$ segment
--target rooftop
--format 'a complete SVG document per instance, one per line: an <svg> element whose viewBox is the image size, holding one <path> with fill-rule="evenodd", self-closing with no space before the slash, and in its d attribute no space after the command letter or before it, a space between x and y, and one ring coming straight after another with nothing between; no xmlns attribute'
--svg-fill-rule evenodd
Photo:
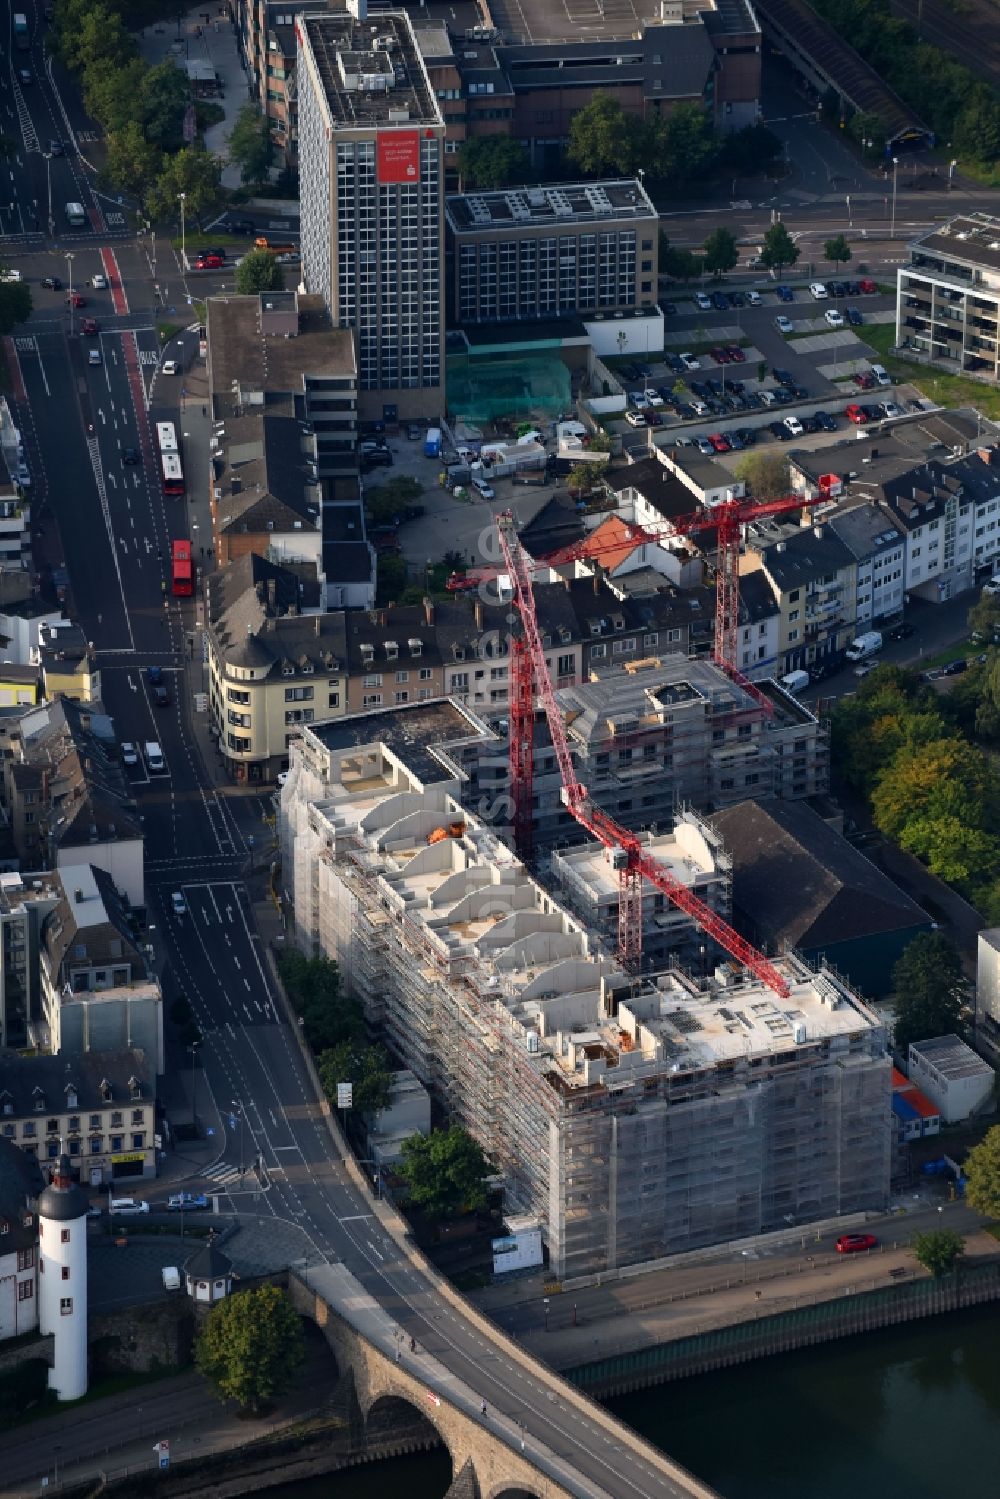
<svg viewBox="0 0 1000 1499"><path fill-rule="evenodd" d="M1000 217L984 212L975 212L956 216L944 224L937 224L910 242L911 252L924 251L975 267L984 267L992 270L1000 269Z"/></svg>
<svg viewBox="0 0 1000 1499"><path fill-rule="evenodd" d="M240 416L228 416L216 436L212 462L213 485L216 490L217 531L246 532L316 530L320 517L320 491L311 471L311 458L299 421L294 417L288 397L265 398L263 405Z"/></svg>
<svg viewBox="0 0 1000 1499"><path fill-rule="evenodd" d="M485 724L470 710L450 698L440 698L361 714L308 726L306 737L315 738L324 749L336 752L375 742L385 745L412 773L421 784L428 785L455 776L454 768L441 758L449 743L490 734Z"/></svg>
<svg viewBox="0 0 1000 1499"><path fill-rule="evenodd" d="M130 1102L151 1103L155 1095L152 1071L144 1050L134 1048L120 1051L88 1051L69 1057L56 1055L23 1057L10 1052L0 1053L0 1105L10 1105L13 1117L27 1117L44 1112L55 1113L78 1109L81 1113ZM73 1091L76 1095L76 1104L68 1101Z"/></svg>
<svg viewBox="0 0 1000 1499"><path fill-rule="evenodd" d="M43 944L52 973L64 983L69 983L75 967L129 965L129 977L146 977L146 964L132 934L121 898L110 875L104 870L88 864L62 866L57 877L62 887L61 897L45 922Z"/></svg>
<svg viewBox="0 0 1000 1499"><path fill-rule="evenodd" d="M332 328L323 297L291 293L268 293L269 300L293 298L298 310L298 334L290 338L283 333L265 334L261 331L261 297L253 296L210 297L206 304L206 329L209 375L216 416L226 418L235 413L234 385L244 391L265 390L281 393L299 393L308 376L357 378L352 331Z"/></svg>
<svg viewBox="0 0 1000 1499"><path fill-rule="evenodd" d="M911 1043L910 1048L911 1057L915 1052L922 1061L932 1068L945 1080L952 1081L973 1077L991 1075L993 1070L975 1051L957 1036L947 1035Z"/></svg>
<svg viewBox="0 0 1000 1499"><path fill-rule="evenodd" d="M459 234L484 232L495 229L565 226L624 218L657 220L657 212L638 179L619 179L585 184L561 184L557 187L526 186L498 191L459 194L446 197L446 214L452 231Z"/></svg>
<svg viewBox="0 0 1000 1499"><path fill-rule="evenodd" d="M329 125L332 129L400 125L439 125L443 123L436 98L430 86L409 18L404 14L379 11L376 17L361 22L347 14L299 16L296 23L300 52L314 68L322 85Z"/></svg>
<svg viewBox="0 0 1000 1499"><path fill-rule="evenodd" d="M14 735L14 761L9 769L13 783L23 790L41 792L50 812L49 838L55 848L91 843L107 839L141 839L141 822L121 765L112 720L64 697L23 712Z"/></svg>
<svg viewBox="0 0 1000 1499"><path fill-rule="evenodd" d="M342 671L347 657L343 612L320 613L314 610L318 595L314 569L281 566L249 552L223 570L212 574L206 591L209 625L215 648L226 667L271 668L289 677Z"/></svg>

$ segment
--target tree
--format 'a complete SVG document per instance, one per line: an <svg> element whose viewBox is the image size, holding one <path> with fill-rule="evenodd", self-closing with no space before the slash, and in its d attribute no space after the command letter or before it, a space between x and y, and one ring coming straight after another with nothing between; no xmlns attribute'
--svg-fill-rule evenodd
<svg viewBox="0 0 1000 1499"><path fill-rule="evenodd" d="M592 97L589 103L576 113L571 121L567 156L580 170L589 175L632 175L641 167L651 170L650 158L652 154L650 136L642 121L635 116L626 113L618 99L600 89Z"/></svg>
<svg viewBox="0 0 1000 1499"><path fill-rule="evenodd" d="M232 130L228 137L229 159L240 167L241 181L246 185L258 185L266 179L272 156L273 148L267 119L259 113L258 108L252 101L248 101L240 110Z"/></svg>
<svg viewBox="0 0 1000 1499"><path fill-rule="evenodd" d="M764 236L761 257L762 265L778 274L783 268L793 266L799 258L800 250L794 243L784 223L779 220L767 230Z"/></svg>
<svg viewBox="0 0 1000 1499"><path fill-rule="evenodd" d="M893 984L895 1004L894 1043L897 1050L905 1054L911 1043L946 1034L962 1034L961 1013L968 989L957 948L943 932L934 931L919 934L906 947L893 969Z"/></svg>
<svg viewBox="0 0 1000 1499"><path fill-rule="evenodd" d="M570 493L579 499L589 496L594 490L603 475L606 465L602 463L595 463L591 461L584 461L572 465L566 477L566 486Z"/></svg>
<svg viewBox="0 0 1000 1499"><path fill-rule="evenodd" d="M195 1365L218 1389L223 1398L235 1400L242 1408L256 1415L264 1404L293 1387L306 1354L300 1319L282 1289L267 1285L228 1296L211 1310L195 1345Z"/></svg>
<svg viewBox="0 0 1000 1499"><path fill-rule="evenodd" d="M407 586L407 567L404 558L396 553L385 552L379 554L377 560L377 581L376 602L381 607L400 600Z"/></svg>
<svg viewBox="0 0 1000 1499"><path fill-rule="evenodd" d="M154 145L165 151L177 151L184 143L183 128L184 120L190 101L189 83L183 71L169 58L148 70L145 76L141 92L141 112L146 138Z"/></svg>
<svg viewBox="0 0 1000 1499"><path fill-rule="evenodd" d="M739 460L734 470L735 476L745 482L755 500L764 501L785 497L790 493L790 469L788 459L779 453L762 451L748 453Z"/></svg>
<svg viewBox="0 0 1000 1499"><path fill-rule="evenodd" d="M701 275L702 261L700 257L690 250L671 246L668 238L660 231L658 267L660 274L679 281L694 281Z"/></svg>
<svg viewBox="0 0 1000 1499"><path fill-rule="evenodd" d="M1000 596L984 593L970 609L967 616L967 621L970 633L979 637L982 641L991 642L995 633L1000 633Z"/></svg>
<svg viewBox="0 0 1000 1499"><path fill-rule="evenodd" d="M950 1272L961 1257L964 1249L964 1240L961 1235L951 1230L932 1230L917 1235L913 1242L913 1249L916 1259L936 1279Z"/></svg>
<svg viewBox="0 0 1000 1499"><path fill-rule="evenodd" d="M965 1200L977 1211L992 1219L1000 1219L1000 1126L993 1126L982 1141L968 1152L963 1168L966 1179Z"/></svg>
<svg viewBox="0 0 1000 1499"><path fill-rule="evenodd" d="M485 1180L490 1171L480 1146L459 1126L434 1130L429 1137L416 1134L403 1141L401 1173L409 1186L411 1201L433 1219L454 1217L464 1211L474 1211L484 1207L486 1200Z"/></svg>
<svg viewBox="0 0 1000 1499"><path fill-rule="evenodd" d="M163 170L147 192L146 205L150 216L157 220L178 220L180 215L179 198L182 192L185 196L186 219L188 223L205 213L219 198L221 165L218 158L197 146L190 146L165 158Z"/></svg>
<svg viewBox="0 0 1000 1499"><path fill-rule="evenodd" d="M24 322L30 317L33 305L31 291L28 285L23 282L0 281L0 333L8 334L20 323Z"/></svg>
<svg viewBox="0 0 1000 1499"><path fill-rule="evenodd" d="M255 248L245 254L236 269L235 284L236 292L242 295L254 295L267 291L280 290L283 285L283 272L274 252L261 248Z"/></svg>
<svg viewBox="0 0 1000 1499"><path fill-rule="evenodd" d="M465 186L489 190L495 190L526 181L531 171L528 153L520 142L509 136L482 136L469 139L462 145L458 154L459 172Z"/></svg>
<svg viewBox="0 0 1000 1499"><path fill-rule="evenodd" d="M649 128L644 146L644 160L637 162L657 177L667 179L676 187L710 172L719 149L713 133L710 115L699 103L679 103L668 115L656 117Z"/></svg>
<svg viewBox="0 0 1000 1499"><path fill-rule="evenodd" d="M424 492L421 484L410 476L391 479L365 493L365 508L374 525L391 525L398 522L408 507L418 501Z"/></svg>
<svg viewBox="0 0 1000 1499"><path fill-rule="evenodd" d="M738 250L735 237L727 228L721 227L711 232L704 245L704 268L717 277L733 269L738 263Z"/></svg>
<svg viewBox="0 0 1000 1499"><path fill-rule="evenodd" d="M825 241L824 250L825 258L835 265L841 263L845 264L852 259L852 251L843 233Z"/></svg>
<svg viewBox="0 0 1000 1499"><path fill-rule="evenodd" d="M330 1103L336 1106L338 1083L353 1083L352 1107L364 1113L370 1113L387 1107L390 1099L391 1077L388 1055L381 1046L365 1044L356 1040L344 1042L322 1052L318 1059L318 1070L323 1089Z"/></svg>
<svg viewBox="0 0 1000 1499"><path fill-rule="evenodd" d="M750 173L762 171L782 154L782 143L779 137L762 122L743 128L726 136L721 146L721 157L724 164L732 171Z"/></svg>
<svg viewBox="0 0 1000 1499"><path fill-rule="evenodd" d="M142 127L140 106L141 92L147 69L146 64L138 57L124 63L108 59L96 63L87 68L83 80L83 96L87 112L100 122L107 133L120 131L133 122Z"/></svg>
<svg viewBox="0 0 1000 1499"><path fill-rule="evenodd" d="M283 950L278 963L279 971L292 1007L301 1018L306 1039L315 1052L319 1052L338 1045L345 1040L354 1040L363 1034L364 1024L361 1009L357 1001L342 992L337 964L326 958L307 958L295 948Z"/></svg>
<svg viewBox="0 0 1000 1499"><path fill-rule="evenodd" d="M141 123L132 121L107 134L104 176L108 183L120 192L141 199L156 179L162 168L162 157L159 148L147 140Z"/></svg>

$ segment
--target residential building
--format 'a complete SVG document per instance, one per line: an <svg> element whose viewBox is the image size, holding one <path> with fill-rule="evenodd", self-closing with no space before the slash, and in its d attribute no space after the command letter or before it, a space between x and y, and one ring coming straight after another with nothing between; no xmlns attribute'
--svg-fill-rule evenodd
<svg viewBox="0 0 1000 1499"><path fill-rule="evenodd" d="M689 490L694 502L687 513L703 508L709 508L727 499L742 498L747 494L745 482L735 478L732 472L714 459L703 455L693 448L677 448L670 446L669 441L661 442L662 431L654 433L656 459Z"/></svg>
<svg viewBox="0 0 1000 1499"><path fill-rule="evenodd" d="M444 407L444 121L406 14L380 10L376 26L346 13L297 17L302 275L307 290L324 298L336 327L354 330L357 348L360 414L389 422L399 418L440 416Z"/></svg>
<svg viewBox="0 0 1000 1499"><path fill-rule="evenodd" d="M957 1035L947 1035L910 1043L908 1051L909 1078L939 1109L942 1121L947 1124L961 1122L987 1109L993 1102L996 1078L994 1069Z"/></svg>
<svg viewBox="0 0 1000 1499"><path fill-rule="evenodd" d="M153 1177L156 1171L154 1074L142 1050L132 1049L113 1052L89 1052L73 1058L0 1054L0 1139L14 1143L40 1163L53 1162L65 1151L84 1184L93 1187L112 1182Z"/></svg>
<svg viewBox="0 0 1000 1499"><path fill-rule="evenodd" d="M750 572L740 578L739 603L739 625L737 637L738 657L736 664L749 679L756 681L775 677L778 673L781 627L780 606L766 577L762 572Z"/></svg>
<svg viewBox="0 0 1000 1499"><path fill-rule="evenodd" d="M740 563L741 575L763 570L779 606L778 675L836 658L856 634L857 562L851 550L825 523L796 527L767 526L751 527Z"/></svg>
<svg viewBox="0 0 1000 1499"><path fill-rule="evenodd" d="M733 907L736 926L754 944L770 952L794 950L812 964L827 963L835 967L856 991L877 999L891 992L893 967L912 939L934 927L930 916L803 800L753 798L716 810L708 820L732 861Z"/></svg>
<svg viewBox="0 0 1000 1499"><path fill-rule="evenodd" d="M1000 927L991 927L980 932L978 936L977 955L976 1022L983 1027L994 1046L1000 1036Z"/></svg>
<svg viewBox="0 0 1000 1499"><path fill-rule="evenodd" d="M57 870L88 864L102 868L134 908L144 906L144 844L141 820L122 767L113 722L107 716L63 697L27 710L7 732L0 761L3 798L21 868Z"/></svg>
<svg viewBox="0 0 1000 1499"><path fill-rule="evenodd" d="M44 1017L40 956L45 921L61 900L62 888L58 877L26 876L11 872L0 874L0 1045L9 1048L24 1048L28 1045L29 1024L38 1024Z"/></svg>
<svg viewBox="0 0 1000 1499"><path fill-rule="evenodd" d="M909 346L943 367L969 372L991 382L1000 378L1000 218L985 212L961 213L944 223L936 223L909 242L909 263L897 268L896 342Z"/></svg>
<svg viewBox="0 0 1000 1499"><path fill-rule="evenodd" d="M0 1139L0 1341L35 1331L38 1324L37 1272L39 1239L37 1200L45 1185L37 1160L6 1139Z"/></svg>
<svg viewBox="0 0 1000 1499"><path fill-rule="evenodd" d="M41 695L41 675L38 667L33 665L20 665L5 659L0 666L0 708L23 707L35 706L39 702Z"/></svg>
<svg viewBox="0 0 1000 1499"><path fill-rule="evenodd" d="M906 533L893 516L875 504L862 502L838 508L822 518L833 533L851 551L856 563L856 595L854 603L855 626L858 633L902 613L905 599Z"/></svg>
<svg viewBox="0 0 1000 1499"><path fill-rule="evenodd" d="M451 315L456 324L520 321L558 316L611 317L623 309L653 308L657 296L658 215L638 178L457 194L446 198L445 214L452 283L450 290Z"/></svg>
<svg viewBox="0 0 1000 1499"><path fill-rule="evenodd" d="M278 566L251 552L206 580L207 651L210 717L227 772L238 782L271 781L288 763L288 746L302 724L343 714L347 705L347 656L344 612L319 612L317 581L304 570Z"/></svg>
<svg viewBox="0 0 1000 1499"><path fill-rule="evenodd" d="M311 7L309 0L239 0L232 12L237 41L250 89L257 100L266 119L277 159L293 170L297 163L297 112L295 16Z"/></svg>
<svg viewBox="0 0 1000 1499"><path fill-rule="evenodd" d="M101 700L101 677L95 654L80 625L69 621L41 623L38 630L38 647L28 660L41 668L44 695L47 699L64 698L79 703L100 705Z"/></svg>
<svg viewBox="0 0 1000 1499"><path fill-rule="evenodd" d="M874 1013L829 970L815 973L793 956L777 960L790 994L780 999L729 962L700 980L677 969L636 978L625 975L601 941L464 806L459 765L398 726L390 742L365 741L347 725L333 726L333 741L310 729L292 749L292 770L281 800L281 844L297 942L337 960L344 984L448 1116L478 1139L504 1177L507 1208L539 1219L555 1278L594 1273L840 1214L886 1208L891 1150L889 1068L885 1034ZM463 716L454 706L446 714L455 735Z"/></svg>
<svg viewBox="0 0 1000 1499"><path fill-rule="evenodd" d="M50 627L58 628L69 623L60 607L54 607L48 602L34 597L0 611L0 634L5 640L5 660L22 665L40 665L40 649L43 631L47 634Z"/></svg>

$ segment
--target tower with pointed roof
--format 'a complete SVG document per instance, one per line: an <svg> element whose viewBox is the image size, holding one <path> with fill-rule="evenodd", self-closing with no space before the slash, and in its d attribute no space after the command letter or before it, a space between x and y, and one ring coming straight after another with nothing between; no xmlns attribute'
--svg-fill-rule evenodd
<svg viewBox="0 0 1000 1499"><path fill-rule="evenodd" d="M39 1305L41 1331L54 1337L53 1367L49 1370L49 1384L60 1400L76 1400L86 1393L88 1385L87 1303L87 1196L73 1180L68 1156L60 1154L49 1183L39 1198Z"/></svg>

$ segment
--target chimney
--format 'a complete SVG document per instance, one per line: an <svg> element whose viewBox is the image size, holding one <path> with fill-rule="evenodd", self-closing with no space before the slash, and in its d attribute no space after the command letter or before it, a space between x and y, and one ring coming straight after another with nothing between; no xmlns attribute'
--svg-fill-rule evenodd
<svg viewBox="0 0 1000 1499"><path fill-rule="evenodd" d="M825 528L822 524L818 524L813 527L813 532L816 538L819 539L823 537Z"/></svg>
<svg viewBox="0 0 1000 1499"><path fill-rule="evenodd" d="M321 632L321 615L317 614L315 617L315 635L320 638Z"/></svg>
<svg viewBox="0 0 1000 1499"><path fill-rule="evenodd" d="M483 601L477 594L474 601L474 619L476 628L482 630L484 625Z"/></svg>
<svg viewBox="0 0 1000 1499"><path fill-rule="evenodd" d="M434 626L434 604L432 600L429 596L424 596L423 601L425 624L429 627Z"/></svg>
<svg viewBox="0 0 1000 1499"><path fill-rule="evenodd" d="M385 627L388 623L389 609L390 605L377 611L378 622L381 627Z"/></svg>
<svg viewBox="0 0 1000 1499"><path fill-rule="evenodd" d="M276 608L276 579L272 577L267 580L267 598L268 608L272 610Z"/></svg>
<svg viewBox="0 0 1000 1499"><path fill-rule="evenodd" d="M84 899L82 888L78 887L74 889L74 898L77 903L83 903Z"/></svg>

